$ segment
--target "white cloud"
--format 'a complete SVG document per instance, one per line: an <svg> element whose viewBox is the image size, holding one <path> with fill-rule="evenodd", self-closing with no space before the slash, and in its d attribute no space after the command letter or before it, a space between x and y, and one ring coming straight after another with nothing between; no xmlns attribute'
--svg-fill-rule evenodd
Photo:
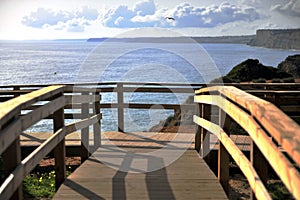
<svg viewBox="0 0 300 200"><path fill-rule="evenodd" d="M50 10L52 9L38 8L35 12L31 12L29 15L22 17L22 24L30 27L39 28L52 28L58 30L65 30L71 32L80 32L84 31L86 26L90 25L91 22L97 19L99 14L96 9L92 9L84 5L81 9L72 11L63 11L65 10L56 11Z"/></svg>
<svg viewBox="0 0 300 200"><path fill-rule="evenodd" d="M134 12L138 14L137 15L141 16L152 15L156 12L156 8L155 4L153 0L147 0L145 1L141 1L136 3L133 9Z"/></svg>
<svg viewBox="0 0 300 200"><path fill-rule="evenodd" d="M248 21L250 22L259 19L259 15L254 8L248 7L243 8L232 5L228 3L223 3L219 6L201 7L194 7L189 4L182 4L176 7L173 12L172 16L176 19L176 27L213 27L224 24L236 21Z"/></svg>
<svg viewBox="0 0 300 200"><path fill-rule="evenodd" d="M284 15L298 17L300 17L300 1L298 0L290 0L289 2L284 4L284 5L279 4L272 6L271 10L274 11L276 11Z"/></svg>
<svg viewBox="0 0 300 200"><path fill-rule="evenodd" d="M102 18L104 26L109 27L127 28L138 27L177 27L181 28L192 27L214 27L231 22L240 21L252 22L260 18L260 14L252 7L246 6L238 6L227 3L223 3L218 6L198 7L192 5L188 3L182 3L169 10L165 9L157 9L154 4L153 0L145 0L137 3L132 9L127 6L121 5L115 8L109 9ZM166 20L165 17L172 17L176 20Z"/></svg>

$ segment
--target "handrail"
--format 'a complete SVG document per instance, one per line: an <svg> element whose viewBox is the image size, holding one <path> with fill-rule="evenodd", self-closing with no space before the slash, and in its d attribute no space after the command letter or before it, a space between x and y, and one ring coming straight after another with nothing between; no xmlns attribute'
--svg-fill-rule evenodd
<svg viewBox="0 0 300 200"><path fill-rule="evenodd" d="M8 126L4 127L11 119L19 114L21 110L35 103L46 99L59 93L63 92L63 86L49 86L49 87L21 96L17 97L13 99L0 104L0 128L1 132L0 135L0 154L20 135L23 130L27 128L23 124L25 120L18 119L14 122L15 126ZM49 115L51 111L47 114L43 113L43 115ZM65 106L63 103L61 107Z"/></svg>
<svg viewBox="0 0 300 200"><path fill-rule="evenodd" d="M119 131L124 131L124 114L124 108L135 109L144 109L155 108L153 104L144 102L142 103L128 102L124 102L124 93L130 92L151 93L183 93L190 94L194 93L194 90L207 86L209 87L223 85L222 83L206 84L200 83L196 84L178 83L160 83L122 82L108 82L94 83L72 83L66 84L65 93L81 92L117 93L117 102L108 103L102 102L100 106L103 109L118 108L118 125ZM270 101L276 105L280 104L282 110L299 123L300 119L299 113L295 113L288 104L285 104L287 98L281 96L287 94L274 91L274 88L279 88L282 90L293 90L295 91L300 90L300 83L244 83L240 84L236 83L223 83L227 86L234 86L251 92L262 98L266 97ZM28 91L47 85L36 85L22 85L0 86L0 102L14 97L14 95L21 95ZM159 103L165 109L174 110L174 114L178 114L180 110L188 108L186 105L180 104ZM65 119L79 119L81 115L75 114L65 114ZM78 105L70 103L65 107L69 109L74 108ZM29 107L29 110L37 106L35 104L33 107ZM294 99L288 99L290 103ZM12 91L8 89L12 87ZM299 105L296 109L300 109ZM75 91L72 90L76 87ZM52 119L52 116L48 117Z"/></svg>
<svg viewBox="0 0 300 200"><path fill-rule="evenodd" d="M4 171L7 177L0 187L0 199L8 199L12 197L18 199L22 199L22 192L20 186L24 178L47 154L53 150L55 159L56 185L57 189L66 177L65 170L65 136L75 131L82 130L81 136L84 152L82 156L82 161L87 158L89 154L88 149L89 134L88 127L94 125L94 148L99 147L100 137L100 121L101 117L100 108L100 98L99 93L95 92L86 93L89 89L85 89L85 93L79 95L76 91L78 88L71 86L57 85L55 86L49 86L15 98L0 104L0 153L3 157ZM52 136L45 141L25 158L21 162L20 155L20 148L19 141L21 132L43 119L51 115L53 116L54 128L54 132ZM81 120L67 125L64 124L64 107L70 103L81 105L82 113ZM29 106L33 111L20 116L22 110L26 110ZM65 92L71 88L77 95L72 95L69 90L68 95ZM93 114L90 114L89 104L93 104ZM11 159L11 153L16 154L17 159ZM40 102L45 102L39 106L32 106Z"/></svg>
<svg viewBox="0 0 300 200"><path fill-rule="evenodd" d="M220 121L218 126L211 122L203 116L194 116L194 122L201 127L218 136L220 142L219 147L219 152L223 145L238 164L248 180L251 187L258 199L269 199L265 192L261 179L255 178L257 173L251 169L254 167L244 160L241 152L233 143L222 128L222 112L225 112L233 120L239 124L243 129L247 131L253 141L260 151L268 161L283 182L296 199L300 199L300 192L299 188L300 182L300 174L294 164L300 166L300 137L300 126L292 120L271 103L256 97L231 86L219 87L211 87L203 88L195 92L195 102L204 106L216 106L223 110L219 112ZM288 154L288 158L279 150L278 145ZM219 171L219 179L223 178ZM256 163L252 159L252 163ZM265 176L261 174L259 176ZM198 136L197 138L202 138ZM221 164L226 165L226 163Z"/></svg>
<svg viewBox="0 0 300 200"><path fill-rule="evenodd" d="M274 88L291 88L295 91L300 88L300 84L229 84L225 87L219 87L223 84L208 84L152 83L108 82L106 83L88 83L57 85L22 85L0 86L1 98L6 99L15 98L0 104L0 155L10 151L18 155L18 142L21 131L26 129L42 119L54 119L54 134L23 161L17 161L13 165L13 169L9 168L8 177L0 188L0 198L11 196L17 190L21 180L43 156L53 149L53 144L58 154L54 156L61 161L55 163L64 163L64 147L63 142L66 135L77 130L82 130L82 143L88 145L87 133L89 125L94 125L94 144L100 141L100 126L98 122L101 118L100 108L118 108L118 114L119 130L124 131L124 123L123 108L148 109L153 107L153 103L134 103L124 102L123 96L124 92L159 93L191 93L198 88L202 89L196 91L195 101L200 104L218 106L245 129L250 131L250 135L258 147L268 145L260 151L266 156L273 155L270 162L279 171L284 165L286 170L280 174L283 182L288 185L288 189L297 191L298 178L290 182L290 177L298 177L299 173L292 167L292 163L277 148L278 143L299 166L299 139L296 134L299 134L299 126L287 117L278 117L290 126L283 131L290 131L285 135L281 134L282 129L278 124L272 122L279 113L277 108L270 104L237 89L232 86L244 89L252 89L263 90L267 93L281 93L270 91ZM216 134L220 134L221 147L225 146L233 157L240 160L236 161L245 173L251 173L248 178L252 180L252 188L257 187L256 192L257 196L267 196L258 178L261 174L256 173L253 167L247 167L248 165L241 153L237 151L225 133L228 130L215 127L206 118L204 116L194 118L196 123ZM117 93L118 102L109 104L100 102L100 93L111 92ZM194 105L160 104L166 109L193 109ZM64 109L81 109L83 113L77 114L64 113ZM66 175L57 173L56 185L59 185ZM64 125L64 118L81 120L68 125ZM83 147L84 151L83 161L88 154L87 148ZM31 112L21 115L21 110L30 110ZM265 110L264 115L259 114L258 110ZM276 166L277 160L284 160ZM88 113L92 107L94 113ZM271 135L276 143L270 140ZM42 100L44 104L36 104ZM62 169L63 165L57 168ZM263 109L260 105L264 105ZM210 86L207 88L201 87Z"/></svg>

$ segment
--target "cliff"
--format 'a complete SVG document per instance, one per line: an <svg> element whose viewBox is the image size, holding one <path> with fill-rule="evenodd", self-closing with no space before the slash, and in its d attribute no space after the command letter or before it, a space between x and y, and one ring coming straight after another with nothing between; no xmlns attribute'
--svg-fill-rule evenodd
<svg viewBox="0 0 300 200"><path fill-rule="evenodd" d="M293 76L286 70L281 69L272 67L273 66L266 66L260 63L259 60L255 59L248 59L237 65L225 76L212 80L211 83L223 82L226 83L237 82L235 83L253 81L253 82L265 80L278 79L278 80L290 78ZM285 64L288 65L286 68L290 68L290 63Z"/></svg>
<svg viewBox="0 0 300 200"><path fill-rule="evenodd" d="M277 66L278 70L291 74L294 78L300 78L300 56L299 54L297 55L289 56L282 62Z"/></svg>
<svg viewBox="0 0 300 200"><path fill-rule="evenodd" d="M269 48L288 49L300 49L300 29L287 29L283 30L279 29L267 29L263 30L257 30L255 38L249 42L249 45L253 46L257 46Z"/></svg>

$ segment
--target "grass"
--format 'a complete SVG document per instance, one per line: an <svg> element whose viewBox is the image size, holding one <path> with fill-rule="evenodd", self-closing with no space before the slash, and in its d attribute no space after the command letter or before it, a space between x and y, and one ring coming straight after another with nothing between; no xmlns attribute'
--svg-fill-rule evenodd
<svg viewBox="0 0 300 200"><path fill-rule="evenodd" d="M23 189L26 194L32 197L41 198L50 198L54 196L55 190L55 173L56 172L52 171L49 173L34 173L27 175L23 181Z"/></svg>
<svg viewBox="0 0 300 200"><path fill-rule="evenodd" d="M54 196L55 192L55 173L53 164L48 166L38 166L29 174L25 177L23 181L23 185L24 199L28 199L32 200L37 199L50 199ZM73 172L79 166L73 163L74 164L68 165L66 167L66 176L68 176ZM3 161L1 155L0 158L0 186L4 180L3 169Z"/></svg>
<svg viewBox="0 0 300 200"><path fill-rule="evenodd" d="M29 173L31 174L27 175L23 181L23 189L25 196L26 197L32 199L50 199L54 196L55 192L55 171L53 170L49 171L49 172L41 170L38 170L40 171ZM66 174L67 176L71 174L74 170L75 169L69 166L67 168Z"/></svg>

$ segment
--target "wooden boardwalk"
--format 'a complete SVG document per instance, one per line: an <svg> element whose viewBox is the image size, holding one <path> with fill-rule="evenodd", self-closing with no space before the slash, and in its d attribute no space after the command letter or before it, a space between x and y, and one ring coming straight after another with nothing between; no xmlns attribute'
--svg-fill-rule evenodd
<svg viewBox="0 0 300 200"><path fill-rule="evenodd" d="M110 138L103 138L103 142L101 147L73 173L66 179L54 197L54 199L132 199L227 199L226 195L216 177L203 160L198 155L196 151L192 149L194 134L188 133L125 133L116 132L108 134Z"/></svg>

